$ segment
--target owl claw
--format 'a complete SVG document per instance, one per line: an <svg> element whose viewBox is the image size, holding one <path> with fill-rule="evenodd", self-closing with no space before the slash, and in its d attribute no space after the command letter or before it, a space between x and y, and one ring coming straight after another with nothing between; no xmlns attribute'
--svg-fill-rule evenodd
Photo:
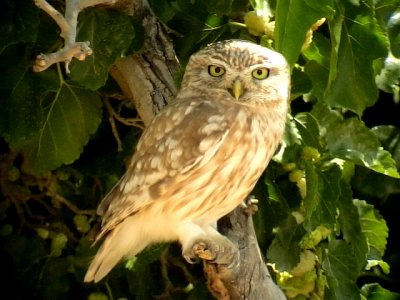
<svg viewBox="0 0 400 300"><path fill-rule="evenodd" d="M213 236L211 237L203 237L197 240L188 248L183 250L183 256L187 262L192 264L196 262L200 259L208 262L220 264L231 265L235 265L238 261L239 252L235 245L225 237L221 236Z"/></svg>
<svg viewBox="0 0 400 300"><path fill-rule="evenodd" d="M246 199L242 204L243 207L245 212L249 215L254 215L258 210L258 199L256 199L254 195L251 195L246 198Z"/></svg>

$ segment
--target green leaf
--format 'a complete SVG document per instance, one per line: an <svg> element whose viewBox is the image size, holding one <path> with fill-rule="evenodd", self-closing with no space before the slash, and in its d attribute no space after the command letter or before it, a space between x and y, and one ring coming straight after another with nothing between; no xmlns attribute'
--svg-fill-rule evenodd
<svg viewBox="0 0 400 300"><path fill-rule="evenodd" d="M298 224L295 218L291 214L279 225L279 230L271 244L267 252L267 256L270 261L275 264L279 271L289 271L299 263L300 259L300 255L301 249L299 244L304 234L304 230L301 225Z"/></svg>
<svg viewBox="0 0 400 300"><path fill-rule="evenodd" d="M353 180L353 188L359 191L365 195L371 196L379 198L383 200L387 199L391 195L400 193L400 180L396 178L390 177L373 171L368 169L357 168L356 176Z"/></svg>
<svg viewBox="0 0 400 300"><path fill-rule="evenodd" d="M20 126L20 123L15 124L15 120L21 113L21 109L27 109L23 106L20 106L11 99L15 97L25 101L33 96L30 91L31 89L31 81L25 77L31 67L29 50L21 44L16 44L6 48L0 56L0 76L3 80L0 80L0 96L2 100L0 102L0 135L5 136L9 135L13 128ZM26 119L21 119L20 122L26 122ZM10 62L12 62L12 68L10 68Z"/></svg>
<svg viewBox="0 0 400 300"><path fill-rule="evenodd" d="M93 54L89 56L83 61L72 60L70 68L70 75L73 80L90 89L95 90L103 86L107 79L110 66L119 58L125 55L135 36L135 31L130 17L117 11L106 9L91 8L83 11L79 16L79 23L77 41L89 41L90 45L93 50Z"/></svg>
<svg viewBox="0 0 400 300"><path fill-rule="evenodd" d="M363 9L338 4L336 16L329 22L332 39L332 53L330 63L330 72L328 86L326 92L324 101L328 104L335 107L342 107L353 111L359 115L361 115L365 108L371 106L376 102L378 95L378 90L375 83L375 75L373 71L373 61L378 58L387 56L387 42L373 14L373 7L362 7ZM353 16L356 12L359 15ZM365 14L360 14L366 10ZM374 48L369 46L374 44Z"/></svg>
<svg viewBox="0 0 400 300"><path fill-rule="evenodd" d="M368 300L395 300L400 299L400 294L398 293L392 292L386 289L381 287L380 285L376 283L371 283L373 284L368 284L364 285L361 289L361 294Z"/></svg>
<svg viewBox="0 0 400 300"><path fill-rule="evenodd" d="M305 218L305 226L308 230L312 230L320 225L324 225L329 228L333 229L336 223L336 203L340 194L339 181L340 183L341 174L339 168L336 166L323 172L315 167L311 162L306 162L306 180L307 190L306 197L304 198Z"/></svg>
<svg viewBox="0 0 400 300"><path fill-rule="evenodd" d="M331 43L329 39L323 35L317 32L313 33L313 40L309 47L303 51L303 55L307 60L316 62L327 70L329 69L331 50Z"/></svg>
<svg viewBox="0 0 400 300"><path fill-rule="evenodd" d="M330 126L326 133L326 137L328 148L332 155L343 159L348 160L371 169L375 171L398 179L400 176L396 168L396 164L389 152L383 149L375 135L365 126L363 122L355 118L351 118L340 122L336 122Z"/></svg>
<svg viewBox="0 0 400 300"><path fill-rule="evenodd" d="M326 294L324 299L330 300L331 299L345 300L350 299L355 300L360 298L359 291L355 282L358 275L357 265L354 261L354 254L351 248L346 242L339 240L334 240L330 242L323 256L322 266L326 273L327 277L328 286L326 290Z"/></svg>
<svg viewBox="0 0 400 300"><path fill-rule="evenodd" d="M354 204L357 208L359 216L360 216L361 226L363 233L366 237L368 244L369 248L368 259L372 259L379 260L383 257L386 247L388 235L388 228L385 221L380 214L376 211L372 205L368 204L364 201L355 199Z"/></svg>
<svg viewBox="0 0 400 300"><path fill-rule="evenodd" d="M307 34L313 24L319 19L333 15L332 0L278 0L276 5L275 20L276 20L275 35L276 50L280 52L285 56L289 63L289 64L293 66L299 55Z"/></svg>
<svg viewBox="0 0 400 300"><path fill-rule="evenodd" d="M343 235L343 239L349 244L352 249L354 256L353 260L357 266L357 271L361 271L366 264L366 260L368 251L368 247L367 240L361 225L361 217L358 212L357 207L353 204L352 193L351 187L343 181L341 181L341 190L340 197L338 197L337 205L339 210L338 222L340 225L340 229Z"/></svg>
<svg viewBox="0 0 400 300"><path fill-rule="evenodd" d="M79 157L91 134L95 132L100 122L102 114L101 109L101 102L98 94L70 84L63 81L57 85L58 78L51 72L45 72L34 77L26 76L21 81L10 98L9 108L10 112L8 118L13 119L16 126L10 128L7 139L13 149L22 151L32 172L39 173L54 169L63 164L70 164ZM36 98L28 95L35 89L42 92Z"/></svg>
<svg viewBox="0 0 400 300"><path fill-rule="evenodd" d="M400 165L400 129L394 126L390 125L380 125L382 126L377 126L372 128L371 130L379 140L384 148L392 154L392 156L396 162L399 169Z"/></svg>
<svg viewBox="0 0 400 300"><path fill-rule="evenodd" d="M400 11L398 8L390 17L387 24L389 38L390 40L390 48L393 55L399 58L400 56Z"/></svg>
<svg viewBox="0 0 400 300"><path fill-rule="evenodd" d="M226 15L230 13L231 12L232 4L233 0L227 0L213 1L203 0L199 2L204 2L204 3L207 8L207 12L208 10L209 14L222 15Z"/></svg>
<svg viewBox="0 0 400 300"><path fill-rule="evenodd" d="M25 43L33 43L36 39L39 22L39 9L34 5L34 1L28 0L21 0L17 1L7 0L2 0L0 3L0 30L1 34L0 45L0 55L6 47L15 44L24 42Z"/></svg>
<svg viewBox="0 0 400 300"><path fill-rule="evenodd" d="M379 73L375 79L377 87L382 90L388 93L393 93L395 101L399 102L399 94L400 72L400 59L390 56L385 59L384 64Z"/></svg>
<svg viewBox="0 0 400 300"><path fill-rule="evenodd" d="M312 83L311 81L305 72L299 68L294 67L292 71L291 82L291 91L290 93L291 99L295 99L309 92L312 88Z"/></svg>
<svg viewBox="0 0 400 300"><path fill-rule="evenodd" d="M390 265L382 260L378 260L370 259L367 264L365 268L366 271L370 270L376 267L379 267L385 274L389 274L390 272Z"/></svg>
<svg viewBox="0 0 400 300"><path fill-rule="evenodd" d="M298 129L302 139L304 145L316 148L317 149L321 149L321 146L319 140L319 126L317 120L309 113L298 113L294 119L297 129Z"/></svg>

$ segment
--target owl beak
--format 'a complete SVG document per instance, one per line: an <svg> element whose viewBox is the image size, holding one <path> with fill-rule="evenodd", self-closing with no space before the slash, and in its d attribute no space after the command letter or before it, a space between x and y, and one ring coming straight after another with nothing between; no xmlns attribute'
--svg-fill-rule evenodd
<svg viewBox="0 0 400 300"><path fill-rule="evenodd" d="M245 90L244 87L243 83L239 79L235 79L235 81L234 81L231 89L229 89L229 91L233 97L237 100L242 96Z"/></svg>

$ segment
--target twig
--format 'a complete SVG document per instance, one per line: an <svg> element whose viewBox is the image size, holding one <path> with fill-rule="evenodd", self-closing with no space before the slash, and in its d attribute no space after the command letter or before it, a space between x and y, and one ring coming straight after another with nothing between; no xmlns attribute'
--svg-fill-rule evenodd
<svg viewBox="0 0 400 300"><path fill-rule="evenodd" d="M88 215L92 216L96 214L95 210L82 210L62 196L56 193L55 193L50 196L55 200L58 201L63 204L76 214L87 215Z"/></svg>
<svg viewBox="0 0 400 300"><path fill-rule="evenodd" d="M106 108L109 115L108 120L110 124L112 132L117 143L118 147L118 151L120 152L123 150L122 147L122 143L116 126L115 121L116 120L123 124L127 126L132 126L137 127L143 130L144 130L144 127L140 118L124 118L120 116L120 114L115 111L111 104L109 100L109 97L105 96L103 100L104 103Z"/></svg>
<svg viewBox="0 0 400 300"><path fill-rule="evenodd" d="M66 0L66 4L65 17L53 7L45 0L34 0L36 6L46 12L57 24L60 28L61 32L60 35L64 40L64 47L56 52L48 54L39 54L32 69L36 72L40 72L45 70L55 63L60 62L64 62L65 64L66 72L69 73L69 64L73 58L75 58L82 61L92 54L93 52L89 45L89 41L80 42L76 42L78 14L85 8L101 4L114 5L119 0Z"/></svg>
<svg viewBox="0 0 400 300"><path fill-rule="evenodd" d="M73 57L81 61L85 60L87 56L90 56L93 52L89 46L89 42L77 42L73 44L66 46L60 50L56 52L49 54L39 54L36 59L33 69L36 72L40 72L45 70L55 63L61 62L65 62L66 72L69 73L69 64Z"/></svg>

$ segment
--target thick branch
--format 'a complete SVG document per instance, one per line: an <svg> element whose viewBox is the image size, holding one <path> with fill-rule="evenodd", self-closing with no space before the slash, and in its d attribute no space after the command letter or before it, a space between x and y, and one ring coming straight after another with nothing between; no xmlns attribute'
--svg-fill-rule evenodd
<svg viewBox="0 0 400 300"><path fill-rule="evenodd" d="M275 284L272 279L260 252L258 245L253 223L251 216L244 206L240 206L233 211L218 222L218 228L220 232L230 239L240 252L239 263L234 264L233 266L221 265L205 262L205 272L208 279L208 283L209 287L218 299L252 299L256 300L261 299L282 300L286 299L283 293Z"/></svg>
<svg viewBox="0 0 400 300"><path fill-rule="evenodd" d="M130 6L126 5L124 10L134 14L134 17L141 20L146 33L147 38L141 51L135 55L121 59L111 68L111 74L118 83L126 96L132 100L137 110L145 125L148 125L154 116L163 107L173 99L177 92L174 77L179 69L179 65L171 42L168 36L166 27L157 20L149 6L146 0L138 0L130 2Z"/></svg>

